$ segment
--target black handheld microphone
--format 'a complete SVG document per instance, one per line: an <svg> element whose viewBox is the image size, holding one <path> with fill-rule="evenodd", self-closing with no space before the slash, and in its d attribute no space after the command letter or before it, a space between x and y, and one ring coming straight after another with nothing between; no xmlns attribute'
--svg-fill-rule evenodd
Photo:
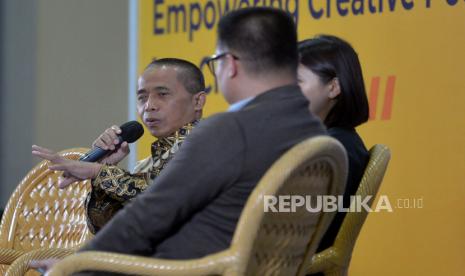
<svg viewBox="0 0 465 276"><path fill-rule="evenodd" d="M144 131L143 126L139 122L135 121L130 121L120 126L121 130L121 134L117 136L119 140L118 146L125 141L128 143L132 143L139 139L143 135ZM98 161L104 157L113 150L106 150L96 147L88 152L78 160L80 161L89 162L94 162Z"/></svg>

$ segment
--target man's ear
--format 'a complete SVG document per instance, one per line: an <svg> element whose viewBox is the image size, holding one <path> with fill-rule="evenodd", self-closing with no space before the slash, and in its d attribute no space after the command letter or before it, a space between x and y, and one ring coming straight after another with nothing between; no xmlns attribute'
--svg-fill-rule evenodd
<svg viewBox="0 0 465 276"><path fill-rule="evenodd" d="M235 77L237 75L238 71L238 62L237 64L235 57L234 59L231 55L227 55L228 63L228 68L227 66L228 73L228 77L231 78Z"/></svg>
<svg viewBox="0 0 465 276"><path fill-rule="evenodd" d="M194 107L195 111L201 111L203 108L206 102L206 98L207 94L203 91L199 92L194 95Z"/></svg>
<svg viewBox="0 0 465 276"><path fill-rule="evenodd" d="M336 99L340 94L341 92L339 81L338 77L334 78L328 83L329 88L329 92L328 97L332 100Z"/></svg>

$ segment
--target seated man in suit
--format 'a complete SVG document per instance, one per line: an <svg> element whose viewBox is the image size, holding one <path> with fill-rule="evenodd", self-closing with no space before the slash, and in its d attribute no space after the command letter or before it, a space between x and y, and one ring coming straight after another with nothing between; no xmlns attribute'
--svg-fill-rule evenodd
<svg viewBox="0 0 465 276"><path fill-rule="evenodd" d="M296 27L292 18L284 11L267 8L249 8L233 11L222 17L219 23L216 53L209 59L209 67L215 75L224 96L231 105L229 112L218 114L200 122L185 141L182 148L149 187L116 215L81 251L92 250L107 251L171 259L186 259L202 257L228 248L243 208L249 196L262 176L279 157L294 145L310 137L326 133L320 120L309 113L307 101L297 84L297 67L298 63ZM97 177L93 172L85 173L81 162L67 160L52 153L37 150L35 154L52 161L51 168L64 171L79 178Z"/></svg>

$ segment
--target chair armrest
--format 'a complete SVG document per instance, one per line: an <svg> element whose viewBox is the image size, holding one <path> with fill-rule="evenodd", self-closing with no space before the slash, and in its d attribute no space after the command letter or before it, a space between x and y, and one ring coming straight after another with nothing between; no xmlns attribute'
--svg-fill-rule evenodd
<svg viewBox="0 0 465 276"><path fill-rule="evenodd" d="M333 246L322 251L317 253L312 257L312 261L307 265L306 272L308 274L318 273L319 272L323 272L333 268L339 266L339 262L337 260L337 253L334 249Z"/></svg>
<svg viewBox="0 0 465 276"><path fill-rule="evenodd" d="M306 269L307 273L313 273L327 271L344 268L347 269L350 263L351 258L351 254L348 254L341 249L334 246L332 246L322 251L317 253L312 257L312 261L307 265Z"/></svg>
<svg viewBox="0 0 465 276"><path fill-rule="evenodd" d="M9 265L15 261L18 258L26 252L12 249L0 248L0 264Z"/></svg>
<svg viewBox="0 0 465 276"><path fill-rule="evenodd" d="M75 249L36 249L23 254L13 262L11 264L7 270L4 276L24 276L29 269L30 262L34 260L55 259L61 259L74 253L75 253Z"/></svg>
<svg viewBox="0 0 465 276"><path fill-rule="evenodd" d="M171 276L178 275L204 275L221 274L229 267L236 262L237 256L228 250L199 259L187 260L166 260L113 253L93 251L84 252L72 255L64 259L55 265L48 275L53 276L69 275L81 271L102 271L113 272L136 275L167 275Z"/></svg>

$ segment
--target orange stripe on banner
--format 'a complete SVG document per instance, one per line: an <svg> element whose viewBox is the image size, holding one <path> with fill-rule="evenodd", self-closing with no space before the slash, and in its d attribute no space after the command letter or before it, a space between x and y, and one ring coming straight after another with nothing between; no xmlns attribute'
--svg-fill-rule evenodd
<svg viewBox="0 0 465 276"><path fill-rule="evenodd" d="M386 85L386 91L385 96L383 109L381 117L382 120L387 120L391 119L392 108L393 100L394 89L396 80L396 76L389 76Z"/></svg>
<svg viewBox="0 0 465 276"><path fill-rule="evenodd" d="M380 82L380 77L373 77L371 81L371 84L369 96L369 120L373 120L376 118L377 104L378 95Z"/></svg>

